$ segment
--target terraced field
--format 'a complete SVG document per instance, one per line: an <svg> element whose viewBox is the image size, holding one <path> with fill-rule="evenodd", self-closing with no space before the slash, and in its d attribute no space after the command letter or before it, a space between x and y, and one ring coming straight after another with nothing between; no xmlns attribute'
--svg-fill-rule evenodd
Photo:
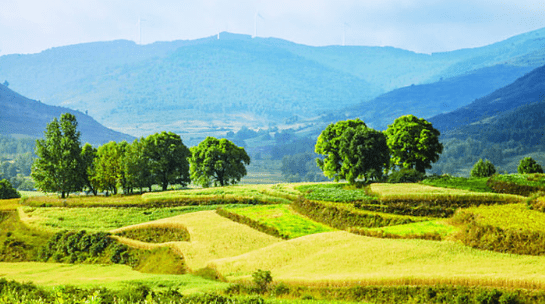
<svg viewBox="0 0 545 304"><path fill-rule="evenodd" d="M37 231L51 233L66 229L113 233L117 241L130 247L146 249L168 246L181 256L190 272L211 269L230 282L252 282L252 274L259 269L270 270L275 282L309 286L369 286L432 285L475 286L545 290L545 254L536 256L504 253L474 249L457 241L456 236L469 225L463 221L452 221L443 217L448 204L464 202L463 207L451 208L451 215L458 209L454 218L474 218L481 225L513 230L524 230L537 235L545 234L545 213L528 209L522 196L437 187L423 184L373 184L361 189L333 183L228 186L223 188L195 189L146 194L142 196L103 198L72 198L65 203L53 197L30 197L21 203L17 200L1 201L0 210L17 210L18 217L27 229L15 235ZM227 284L186 275L178 276L142 274L121 265L69 265L33 262L29 263L0 263L0 276L20 280L30 280L45 286L67 283L85 287L107 284L117 288L137 282L159 286L179 288L185 292L227 288ZM380 238L353 234L354 228L382 233ZM437 234L441 237L433 241L414 239L395 239L387 237L414 238L427 234ZM219 214L218 207L239 217L235 221ZM262 227L275 229L289 241L270 234ZM13 237L2 231L0 241L5 242ZM323 209L313 213L305 211L304 206ZM71 278L80 273L81 278L64 280L60 277ZM6 216L14 212L2 211ZM347 224L339 229L339 223Z"/></svg>

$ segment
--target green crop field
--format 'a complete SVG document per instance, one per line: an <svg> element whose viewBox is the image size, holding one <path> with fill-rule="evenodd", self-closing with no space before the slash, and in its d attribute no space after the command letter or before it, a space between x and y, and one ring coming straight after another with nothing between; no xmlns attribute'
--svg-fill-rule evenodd
<svg viewBox="0 0 545 304"><path fill-rule="evenodd" d="M502 229L517 229L533 231L545 232L545 213L528 209L527 204L507 204L509 205L483 206L469 208L462 211L464 213L471 213L477 215L477 219L481 224L504 228Z"/></svg>
<svg viewBox="0 0 545 304"><path fill-rule="evenodd" d="M126 226L142 223L192 212L217 209L217 205L208 205L206 206L191 206L164 208L106 208L102 207L88 208L72 208L56 207L44 208L22 207L20 214L22 214L21 219L29 225L40 229L45 228L53 231L64 230L86 230L91 232L95 231L108 231ZM236 208L239 205L228 205L232 208Z"/></svg>
<svg viewBox="0 0 545 304"><path fill-rule="evenodd" d="M55 232L62 230L85 230L91 232L112 232L117 242L139 249L150 249L168 247L181 256L188 271L252 286L252 275L259 269L271 271L274 282L311 288L328 288L332 286L478 286L487 288L545 290L545 256L511 254L475 249L456 238L470 224L445 218L456 212L454 218L471 215L479 224L545 233L545 213L529 209L523 196L490 193L483 187L484 179L435 179L435 184L393 184L375 183L358 189L343 183L251 184L212 188L192 188L127 196L72 196L64 200L54 196L40 196L1 201L0 262L5 254L18 254L14 246L27 246L28 258L39 256L40 249ZM132 284L143 284L157 290L172 288L188 293L216 290L223 293L231 284L224 282L212 281L193 275L162 275L141 273L123 265L64 264L29 262L0 263L0 277L21 281L32 281L41 286L51 286L69 284L84 288L100 286L121 289ZM301 298L306 294L293 291L288 298L266 299L271 303L294 303L290 297ZM241 224L223 216L218 208L251 221ZM260 225L276 229L280 234L265 234ZM440 220L433 210L451 210ZM403 238L433 235L433 241ZM24 256L11 256L12 261L24 260ZM305 303L323 303L307 299ZM374 233L359 233L358 229ZM319 298L320 291L311 294ZM329 225L348 231L339 231Z"/></svg>
<svg viewBox="0 0 545 304"><path fill-rule="evenodd" d="M422 235L432 233L437 233L440 235L445 236L456 231L456 228L446 223L442 220L438 220L434 221L426 221L407 224L403 225L389 226L378 228L371 228L368 230L375 231L382 231L386 233L403 236L406 235Z"/></svg>
<svg viewBox="0 0 545 304"><path fill-rule="evenodd" d="M119 289L124 288L131 284L144 284L158 288L175 288L180 290L185 293L211 291L225 288L228 284L220 282L207 280L197 276L191 275L163 275L142 273L131 269L130 267L122 265L98 265L76 264L40 263L38 262L22 262L18 263L0 263L0 276L7 279L23 282L32 282L39 285L52 287L62 285L70 285L82 288L103 287L107 287L111 289Z"/></svg>
<svg viewBox="0 0 545 304"><path fill-rule="evenodd" d="M281 205L264 205L241 208L229 208L225 207L224 209L247 217L269 226L273 227L279 230L282 234L287 235L290 239L310 234L333 231L334 229L323 224L311 220L293 211L288 205L283 204Z"/></svg>
<svg viewBox="0 0 545 304"><path fill-rule="evenodd" d="M339 184L335 183L324 183L320 184L316 184L302 185L295 188L305 194L305 198L312 200L316 200L338 202L350 202L354 201L367 200L375 198L376 197L371 196L366 193L365 189L361 189L351 188L348 184L344 183Z"/></svg>
<svg viewBox="0 0 545 304"><path fill-rule="evenodd" d="M448 176L440 176L442 177L432 178L426 179L422 181L423 184L433 186L440 187L457 189L468 190L476 192L494 192L491 188L487 186L488 177L484 178L471 178Z"/></svg>

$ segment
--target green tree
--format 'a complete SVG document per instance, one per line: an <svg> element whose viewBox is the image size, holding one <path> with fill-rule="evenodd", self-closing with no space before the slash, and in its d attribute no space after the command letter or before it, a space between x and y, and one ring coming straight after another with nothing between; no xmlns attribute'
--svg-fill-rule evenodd
<svg viewBox="0 0 545 304"><path fill-rule="evenodd" d="M153 181L150 169L149 160L145 154L145 141L143 138L139 140L135 139L131 145L129 145L122 159L122 161L127 181L130 187L139 188L142 194L142 188L147 187L151 193Z"/></svg>
<svg viewBox="0 0 545 304"><path fill-rule="evenodd" d="M335 124L331 124L322 132L318 138L315 149L316 153L324 155L324 159L317 158L318 165L327 177L333 178L337 181L341 179L346 179L349 183L353 184L359 179L369 180L382 178L383 172L389 165L389 151L386 142L386 138L383 133L367 127L363 121L356 119L357 120L340 121Z"/></svg>
<svg viewBox="0 0 545 304"><path fill-rule="evenodd" d="M479 159L474 165L470 173L471 177L481 178L485 177L489 177L496 173L496 170L494 165L488 160L484 161L484 163L482 159Z"/></svg>
<svg viewBox="0 0 545 304"><path fill-rule="evenodd" d="M385 133L387 137L387 142L391 155L391 166L398 166L409 169L415 169L420 172L425 173L425 169L431 169L431 164L436 162L443 150L443 146L439 141L440 132L424 119L418 118L413 115L406 115L396 119L392 125L389 125Z"/></svg>
<svg viewBox="0 0 545 304"><path fill-rule="evenodd" d="M184 145L180 136L171 132L163 132L150 135L145 140L145 153L149 160L150 170L156 183L162 186L163 191L167 190L168 184L180 184L184 186L190 182L189 167L189 163L187 158L191 156L189 149Z"/></svg>
<svg viewBox="0 0 545 304"><path fill-rule="evenodd" d="M82 148L81 157L82 162L81 163L81 170L82 178L84 182L84 186L96 196L98 191L99 186L94 178L96 174L95 164L95 160L97 157L97 149L87 142Z"/></svg>
<svg viewBox="0 0 545 304"><path fill-rule="evenodd" d="M4 179L0 180L0 199L5 199L18 198L22 197L20 195L15 188L13 188L11 184L8 180Z"/></svg>
<svg viewBox="0 0 545 304"><path fill-rule="evenodd" d="M208 187L212 184L221 186L238 183L247 173L245 166L250 164L250 158L244 149L238 146L226 139L217 139L212 137L208 137L197 146L190 149L192 155L190 159L191 169L191 177L194 182L204 187Z"/></svg>
<svg viewBox="0 0 545 304"><path fill-rule="evenodd" d="M342 158L340 154L340 146L341 138L346 129L361 126L366 127L365 123L359 119L352 120L340 121L334 124L330 124L322 131L317 140L315 147L315 151L317 154L324 155L324 159L319 158L316 160L319 168L323 171L326 177L333 178L337 181L343 178L340 174L342 166Z"/></svg>
<svg viewBox="0 0 545 304"><path fill-rule="evenodd" d="M529 157L524 157L520 162L517 168L518 173L523 174L539 173L543 173L543 170L540 164L537 163L533 158Z"/></svg>
<svg viewBox="0 0 545 304"><path fill-rule="evenodd" d="M95 174L91 181L102 191L110 191L114 194L117 194L118 179L121 169L121 155L116 142L110 142L100 146L97 151L97 156L94 162Z"/></svg>
<svg viewBox="0 0 545 304"><path fill-rule="evenodd" d="M45 138L36 141L36 154L38 157L34 162L31 175L35 182L36 187L45 192L60 192L62 198L74 191L81 191L83 186L83 181L80 174L81 162L81 156L80 133L77 129L77 122L75 116L69 113L61 114L60 122L55 118L51 123L47 124L44 134Z"/></svg>

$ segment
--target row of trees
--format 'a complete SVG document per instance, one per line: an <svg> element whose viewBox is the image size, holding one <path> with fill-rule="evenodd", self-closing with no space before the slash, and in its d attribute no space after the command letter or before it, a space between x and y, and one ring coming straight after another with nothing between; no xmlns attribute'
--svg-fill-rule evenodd
<svg viewBox="0 0 545 304"><path fill-rule="evenodd" d="M150 188L155 184L160 185L164 191L171 185L178 184L184 186L191 182L207 187L211 185L225 185L237 183L246 173L245 165L249 165L250 159L245 150L224 139L207 138L196 147L189 149L184 145L180 136L171 132L163 132L150 135L145 138L136 139L130 144L124 141L119 143L111 142L94 149L89 143L81 147L80 137L75 116L66 112L59 120L55 119L47 125L44 139L36 141L36 153L38 157L34 162L31 173L37 188L47 192L58 192L64 198L68 193L87 190L96 194L103 191L117 193L117 188L122 188L124 193L132 193L134 189Z"/></svg>
<svg viewBox="0 0 545 304"><path fill-rule="evenodd" d="M325 157L317 159L318 165L325 175L336 180L344 179L353 184L359 179L367 180L382 179L384 174L390 169L401 168L412 169L424 173L426 169L431 168L431 164L437 161L444 147L439 141L439 131L433 128L432 124L423 119L411 115L407 115L398 118L383 132L367 127L365 123L359 119L342 121L330 125L319 135L315 148L315 152Z"/></svg>

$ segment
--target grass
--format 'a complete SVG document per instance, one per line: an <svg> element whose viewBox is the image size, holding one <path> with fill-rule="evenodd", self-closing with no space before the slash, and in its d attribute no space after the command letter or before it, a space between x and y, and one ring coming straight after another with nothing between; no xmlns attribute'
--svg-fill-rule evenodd
<svg viewBox="0 0 545 304"><path fill-rule="evenodd" d="M218 215L213 211L200 211L163 219L152 222L154 224L159 224L182 225L186 227L191 237L191 242L173 242L165 244L178 251L183 253L186 265L192 270L197 270L205 267L209 261L220 258L237 256L281 241L279 239L257 231L245 225L239 224ZM137 246L141 246L146 249L153 248L153 244L145 243L132 242L128 245ZM152 223L146 223L135 225L111 231L115 233L125 229L132 229L137 227L150 225Z"/></svg>
<svg viewBox="0 0 545 304"><path fill-rule="evenodd" d="M474 207L462 210L462 213L471 213L477 215L477 219L480 224L500 227L503 229L517 229L533 231L545 232L545 213L528 209L526 205L522 203L520 204L515 204Z"/></svg>
<svg viewBox="0 0 545 304"><path fill-rule="evenodd" d="M118 290L134 284L142 284L161 289L173 288L187 294L197 292L204 292L208 291L221 290L227 287L227 283L207 280L197 276L191 275L163 275L144 273L133 270L128 266L119 265L66 264L31 262L23 262L19 263L0 263L0 277L21 282L32 282L38 285L50 287L64 285L70 285L82 288L87 288L102 287L106 286L110 289Z"/></svg>
<svg viewBox="0 0 545 304"><path fill-rule="evenodd" d="M311 234L332 231L335 229L320 223L318 223L303 216L294 211L287 205L281 204L283 205L263 205L240 208L223 208L228 211L245 216L264 224L276 228L281 234L288 236L290 239Z"/></svg>
<svg viewBox="0 0 545 304"><path fill-rule="evenodd" d="M96 196L82 196L72 195L64 199L62 199L55 195L51 195L47 196L42 196L24 197L22 205L25 205L35 207L84 207L117 206L121 207L126 206L142 206L146 203L141 199L141 195L135 195L125 196L123 195L107 196L100 195Z"/></svg>
<svg viewBox="0 0 545 304"><path fill-rule="evenodd" d="M16 199L4 199L0 200L0 211L15 210L20 206L21 206L19 203L20 199L18 198L14 198Z"/></svg>
<svg viewBox="0 0 545 304"><path fill-rule="evenodd" d="M55 231L66 229L69 230L84 230L92 232L104 231L108 231L126 226L152 221L159 219L175 216L182 214L206 210L213 210L218 206L212 205L206 206L189 206L166 208L106 208L102 207L88 208L67 208L59 207L43 208L23 207L19 210L24 212L21 217L23 222L33 227Z"/></svg>
<svg viewBox="0 0 545 304"><path fill-rule="evenodd" d="M251 280L251 274L257 269L270 270L275 280L310 285L434 285L443 284L469 286L485 286L511 288L545 289L545 257L509 255L472 249L457 243L419 240L398 240L373 238L358 236L346 232L338 231L311 235L279 243L235 257L220 259L208 263L230 280Z"/></svg>
<svg viewBox="0 0 545 304"><path fill-rule="evenodd" d="M446 188L436 187L422 184L408 183L391 184L381 183L376 183L369 186L371 193L375 194L382 198L391 199L422 199L426 200L441 199L445 198L452 199L483 201L490 200L516 203L526 200L522 196L507 194L485 193L475 192L467 190Z"/></svg>
<svg viewBox="0 0 545 304"><path fill-rule="evenodd" d="M470 178L449 176L447 175L434 178L429 178L422 181L423 184L438 187L457 189L468 190L476 192L494 192L491 188L487 186L488 177L484 178Z"/></svg>
<svg viewBox="0 0 545 304"><path fill-rule="evenodd" d="M126 229L121 231L116 234L119 236L144 242L153 243L162 243L178 241L190 241L190 236L187 228L182 225L172 225L166 224L158 225L160 224L153 225L151 224L146 226L142 226L132 229Z"/></svg>
<svg viewBox="0 0 545 304"><path fill-rule="evenodd" d="M372 228L368 230L375 231L382 231L386 233L403 236L408 235L422 235L432 233L437 233L443 236L445 236L457 230L456 228L440 220L434 221L428 221L412 223L403 225L389 226L378 228Z"/></svg>
<svg viewBox="0 0 545 304"><path fill-rule="evenodd" d="M545 174L506 174L504 175L499 175L495 176L495 179L506 182L514 183L519 185L530 186L534 187L545 188Z"/></svg>
<svg viewBox="0 0 545 304"><path fill-rule="evenodd" d="M346 183L324 183L320 184L314 184L302 185L295 188L304 193L305 199L315 200L337 202L349 202L367 200L374 199L374 197L367 194L365 189L359 189L351 187Z"/></svg>
<svg viewBox="0 0 545 304"><path fill-rule="evenodd" d="M250 201L256 203L289 203L289 200L281 196L273 195L274 191L271 191L272 185L234 185L230 186L209 188L202 188L179 191L173 191L150 193L146 193L142 195L142 199L146 202L164 202L203 201L224 201L239 202Z"/></svg>

